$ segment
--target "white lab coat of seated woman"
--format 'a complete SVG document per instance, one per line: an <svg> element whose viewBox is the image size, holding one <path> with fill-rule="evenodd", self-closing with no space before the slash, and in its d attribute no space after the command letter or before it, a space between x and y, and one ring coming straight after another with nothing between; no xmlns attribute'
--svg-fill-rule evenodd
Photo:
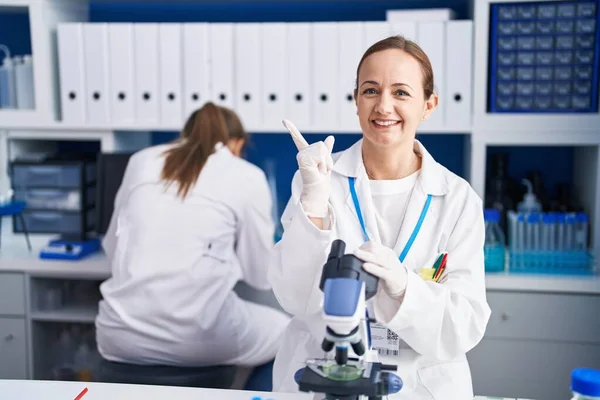
<svg viewBox="0 0 600 400"><path fill-rule="evenodd" d="M346 243L345 253L355 255L365 261L363 268L379 277L378 293L366 303L370 315L378 321L370 326L383 340L373 340L372 347L377 350L381 363L397 365L397 373L403 381L403 388L389 398L412 400L439 399L465 400L474 398L470 372L466 355L483 337L490 313L486 298L484 275L484 227L482 201L466 181L452 173L435 161L415 136L416 125L433 111L437 103L431 73L428 86L431 93L424 90L422 68L415 56L426 57L414 43L397 37L387 39L369 49L361 62L356 98L363 138L347 150L331 155L334 137L309 145L292 124L286 123L299 150L298 157L299 171L292 182L292 196L282 216L284 231L282 239L276 246L275 259L269 275L276 296L285 310L294 315L275 361L273 391L298 391L293 375L306 365L307 359L323 357L322 343L326 330L322 312L323 294L319 288L320 277L332 242L339 238ZM438 282L422 279L418 270L431 267L440 252L448 252L446 267ZM335 351L326 355L332 359Z"/></svg>
<svg viewBox="0 0 600 400"><path fill-rule="evenodd" d="M165 162L165 151L193 139L184 137L184 141L147 148L133 155L127 167L122 184L116 197L114 212L103 246L110 260L113 276L101 285L102 298L96 323L98 348L102 356L110 361L147 365L195 366L226 365L258 366L274 358L289 318L280 311L242 300L232 291L239 279L260 290L271 289L266 276L273 245L274 226L271 213L272 200L266 178L259 168L233 154L229 147L219 142L206 160L195 184L190 186L187 195L182 199L175 184L166 186L161 176Z"/></svg>

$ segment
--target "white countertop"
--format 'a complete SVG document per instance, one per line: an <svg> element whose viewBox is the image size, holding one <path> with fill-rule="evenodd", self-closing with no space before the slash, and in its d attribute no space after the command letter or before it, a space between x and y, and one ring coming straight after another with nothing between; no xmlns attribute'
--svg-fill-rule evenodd
<svg viewBox="0 0 600 400"><path fill-rule="evenodd" d="M87 391L79 400L133 399L154 400L174 399L179 400L198 400L202 399L227 400L311 400L322 399L322 395L306 393L284 393L213 389L142 385L116 384L89 382L72 382L25 380L0 380L0 398L15 400L30 400L34 399L47 400L69 400L74 399L87 387ZM491 398L483 396L476 396L473 400L503 400L497 397ZM515 400L506 398L505 400Z"/></svg>
<svg viewBox="0 0 600 400"><path fill-rule="evenodd" d="M22 237L15 240L3 241L0 250L0 272L5 271L25 272L32 276L43 277L59 277L81 279L107 279L110 275L110 268L106 256L101 253L96 254L79 261L55 260L40 260L39 251L48 240L32 240L33 250L30 254ZM600 275L592 276L564 276L560 275L489 273L486 277L486 286L488 290L501 291L518 291L564 293L600 294Z"/></svg>
<svg viewBox="0 0 600 400"><path fill-rule="evenodd" d="M80 400L134 399L153 400L175 399L180 400L198 400L203 399L226 400L251 400L255 398L266 400L312 400L314 395L306 393L279 393L213 389L123 384L113 384L90 382L32 381L34 380L0 380L0 398L15 400L30 400L34 399L47 400L74 400L86 387L88 391L82 396Z"/></svg>

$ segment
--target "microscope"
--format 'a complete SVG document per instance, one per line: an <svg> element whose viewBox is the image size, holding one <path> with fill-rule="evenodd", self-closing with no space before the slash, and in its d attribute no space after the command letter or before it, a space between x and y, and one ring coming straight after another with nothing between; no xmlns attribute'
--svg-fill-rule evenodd
<svg viewBox="0 0 600 400"><path fill-rule="evenodd" d="M336 350L334 360L328 358L307 360L305 367L296 372L295 379L299 386L300 391L324 394L327 400L340 400L379 399L390 394L397 393L402 387L402 379L389 371L395 371L396 367L379 363L376 350L370 349L370 339L366 301L377 293L378 278L362 269L363 262L352 254L344 255L346 244L341 240L335 240L332 244L329 256L323 268L319 287L324 294L323 309L323 317L326 323L326 329L321 349L326 353ZM357 357L349 356L350 348Z"/></svg>

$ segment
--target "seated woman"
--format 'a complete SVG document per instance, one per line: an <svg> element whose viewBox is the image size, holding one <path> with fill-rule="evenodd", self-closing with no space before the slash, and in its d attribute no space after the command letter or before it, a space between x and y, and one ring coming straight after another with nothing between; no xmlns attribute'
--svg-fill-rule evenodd
<svg viewBox="0 0 600 400"><path fill-rule="evenodd" d="M99 370L99 381L230 388L236 366L257 367L269 371L289 318L280 311L242 300L232 291L239 279L260 290L271 289L267 279L268 263L273 247L274 223L271 215L272 199L265 175L259 168L239 157L248 138L237 115L231 110L208 103L190 116L178 140L172 143L143 149L131 157L115 200L114 212L103 245L112 267L112 277L101 285L102 297L96 322L98 350L103 358ZM268 376L269 387L255 387L251 389L271 390Z"/></svg>

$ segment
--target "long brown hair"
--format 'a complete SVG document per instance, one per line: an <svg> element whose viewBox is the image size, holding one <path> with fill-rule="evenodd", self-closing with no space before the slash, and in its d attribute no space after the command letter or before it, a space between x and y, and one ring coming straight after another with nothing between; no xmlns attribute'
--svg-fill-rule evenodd
<svg viewBox="0 0 600 400"><path fill-rule="evenodd" d="M418 44L399 35L395 35L379 41L368 48L362 57L357 68L356 76L355 97L359 86L358 77L360 69L365 59L369 56L374 53L391 49L397 49L406 52L418 61L421 67L423 77L424 97L426 101L434 93L434 76L431 63L427 55Z"/></svg>
<svg viewBox="0 0 600 400"><path fill-rule="evenodd" d="M242 139L247 143L248 135L245 131L239 118L234 111L209 102L191 114L185 124L180 136L179 143L164 153L165 160L160 179L166 183L167 187L174 183L178 186L177 195L184 199L192 186L196 183L200 173L208 158L215 150L215 145L220 142L226 145L230 139Z"/></svg>

